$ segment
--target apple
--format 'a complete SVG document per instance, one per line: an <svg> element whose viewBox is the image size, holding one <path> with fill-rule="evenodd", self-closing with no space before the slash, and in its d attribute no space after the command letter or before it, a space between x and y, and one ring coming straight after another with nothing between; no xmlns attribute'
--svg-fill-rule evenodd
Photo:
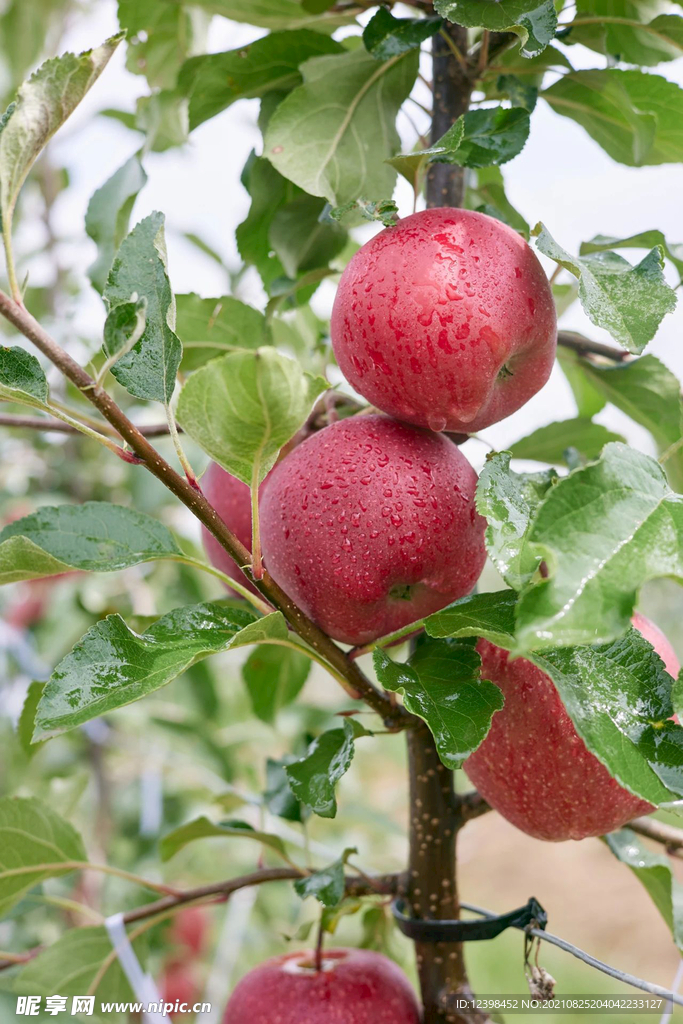
<svg viewBox="0 0 683 1024"><path fill-rule="evenodd" d="M340 368L353 387L378 409L407 422L440 431L472 433L497 422L523 406L547 381L554 362L557 332L553 295L539 260L523 238L507 225L484 214L447 207L421 211L378 233L353 256L340 279L330 324L332 343Z"/></svg>
<svg viewBox="0 0 683 1024"><path fill-rule="evenodd" d="M252 970L237 985L226 1008L223 1024L419 1024L421 1016L415 994L403 972L388 958L374 951L350 949L333 949L324 953L321 970L316 970L313 952L292 953L271 959Z"/></svg>
<svg viewBox="0 0 683 1024"><path fill-rule="evenodd" d="M482 659L482 677L498 685L506 698L504 708L494 714L490 730L485 740L464 764L467 775L490 805L521 830L540 839L558 841L602 835L621 827L634 817L653 811L652 806L621 787L604 766L586 747L576 730L551 679L530 662L521 658L510 661L508 653L484 639L477 646ZM635 614L632 623L653 646L674 678L678 675L679 665L674 651L664 634L644 616Z"/></svg>
<svg viewBox="0 0 683 1024"><path fill-rule="evenodd" d="M364 644L438 610L472 590L485 562L484 521L475 508L476 473L456 446L443 435L421 430L380 415L362 415L336 422L305 440L274 467L260 501L261 539L266 569L292 600L330 636L349 645Z"/></svg>
<svg viewBox="0 0 683 1024"><path fill-rule="evenodd" d="M208 922L205 908L197 906L189 906L184 908L174 917L170 932L170 937L173 944L196 956L200 956L204 948L209 924Z"/></svg>
<svg viewBox="0 0 683 1024"><path fill-rule="evenodd" d="M174 1008L167 1011L173 1019L186 1017L185 1012L180 1012L180 1008L184 1005L190 1007L201 999L201 993L191 964L186 963L179 959L174 958L167 963L164 969L159 988L161 997L165 1004Z"/></svg>
<svg viewBox="0 0 683 1024"><path fill-rule="evenodd" d="M201 487L204 495L239 541L251 552L252 545L251 496L249 487L243 482L226 471L216 463L212 462L201 479ZM245 587L256 595L256 589L247 579L228 553L208 529L202 525L202 541L208 558L212 565Z"/></svg>

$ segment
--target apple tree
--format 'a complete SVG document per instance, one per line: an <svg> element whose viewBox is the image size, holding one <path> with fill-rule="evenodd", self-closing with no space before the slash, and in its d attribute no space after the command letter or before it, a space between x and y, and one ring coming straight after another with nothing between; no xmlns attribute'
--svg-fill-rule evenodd
<svg viewBox="0 0 683 1024"><path fill-rule="evenodd" d="M674 643L638 609L645 583L683 578L683 450L680 383L646 347L678 302L683 250L657 222L649 230L596 233L571 252L553 232L554 209L517 210L507 198L503 170L538 129L537 110L574 121L611 160L634 168L683 162L683 91L666 73L683 48L681 3L586 0L385 0L118 0L118 30L82 53L62 52L59 32L89 15L71 0L9 1L0 17L0 83L8 101L0 122L0 215L5 257L0 362L4 460L23 444L1 511L0 580L14 596L2 608L22 677L0 803L0 982L11 998L94 995L98 1020L126 1019L105 1004L154 992L138 963L167 947L160 986L169 1004L193 1003L197 989L188 958L206 946L204 909L245 891L282 890L317 907L314 925L288 936L309 949L255 967L229 996L225 1024L329 1020L433 1024L485 1019L467 980L466 949L511 925L541 939L552 904L478 920L462 919L457 867L457 837L473 818L495 811L528 834L551 842L599 837L638 876L683 950L680 893L665 854L683 848L683 834L667 821L683 799L683 702ZM189 150L199 127L247 99L262 137L237 180L225 181L221 203L242 187L250 198L222 294L175 293L165 231L178 232L177 210L136 214L151 170ZM399 789L408 820L403 869L367 872L362 848L308 841L332 828L360 750L399 741L406 746ZM102 741L130 763L119 722L139 722L206 758L229 787L217 798L199 771L182 808L164 806L133 843L129 808L103 769ZM80 103L124 141L72 234L90 247L86 280L55 233L51 214L72 186L52 155ZM541 394L557 361L571 388L577 413L505 442L474 467L477 437ZM142 92L133 109L93 108L99 85L123 55ZM79 792L57 799L54 781L80 760L97 786L93 821L83 823ZM231 725L222 665L235 651L249 712ZM419 996L387 956L395 926L413 943ZM609 402L641 429L642 451L595 419ZM217 880L213 861L197 859L192 888L172 873L175 855L207 849L223 851ZM332 936L346 915L362 916L366 950L334 949ZM250 42L214 51L215 25L251 26ZM258 763L242 763L231 746L259 727ZM201 260L223 260L190 225L182 242ZM532 994L548 999L553 979L526 958ZM51 283L33 283L35 223ZM32 481L22 508L11 498L17 471ZM257 852L250 870L237 874L240 843ZM162 696L182 684L185 696L172 715ZM317 681L312 704L300 696L309 676ZM658 987L622 975L622 980L661 995ZM90 309L88 333L72 311ZM587 317L598 338L577 330Z"/></svg>

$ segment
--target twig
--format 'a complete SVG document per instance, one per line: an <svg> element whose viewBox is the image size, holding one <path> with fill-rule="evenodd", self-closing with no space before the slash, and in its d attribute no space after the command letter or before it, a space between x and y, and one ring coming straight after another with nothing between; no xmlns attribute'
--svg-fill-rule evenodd
<svg viewBox="0 0 683 1024"><path fill-rule="evenodd" d="M664 845L667 853L683 860L683 829L679 829L649 817L639 817L634 819L625 826L638 834Z"/></svg>
<svg viewBox="0 0 683 1024"><path fill-rule="evenodd" d="M353 699L362 699L382 717L387 727L402 728L414 727L418 721L399 705L394 705L317 625L305 615L265 571L262 580L254 580L250 553L227 526L201 492L172 468L124 413L109 394L55 341L23 306L0 290L0 313L43 353L82 393L117 431L135 455L208 529L262 594L282 612L295 632L330 663L345 681L345 689Z"/></svg>
<svg viewBox="0 0 683 1024"><path fill-rule="evenodd" d="M493 809L483 797L478 792L474 791L461 795L456 793L454 801L453 808L459 820L459 824L464 824L487 813Z"/></svg>
<svg viewBox="0 0 683 1024"><path fill-rule="evenodd" d="M623 362L632 357L629 352L607 345L592 341L577 332L558 331L558 344L585 356L596 355L609 359L615 362Z"/></svg>
<svg viewBox="0 0 683 1024"><path fill-rule="evenodd" d="M21 429L29 429L50 432L56 432L70 434L77 434L81 433L78 429L66 423L45 417L8 414L0 414L0 426ZM141 426L137 428L144 437L151 438L168 435L169 431L168 424L156 424L147 426Z"/></svg>
<svg viewBox="0 0 683 1024"><path fill-rule="evenodd" d="M528 935L549 943L567 952L588 965L623 983L674 1002L683 1007L683 997L671 991L610 966L563 939L541 929L518 926ZM472 913L488 918L497 916L492 912L468 903L461 903L462 908Z"/></svg>
<svg viewBox="0 0 683 1024"><path fill-rule="evenodd" d="M293 867L273 867L259 870L246 875L176 893L126 912L123 918L125 925L156 917L191 903L200 902L224 902L237 891L269 882L295 880L306 876L307 872ZM391 874L367 878L346 877L346 894L351 896L394 895L398 893L401 879L399 875ZM0 960L0 971L29 961L39 954L43 947L38 947L25 953L8 955ZM210 897L219 897L213 901Z"/></svg>
<svg viewBox="0 0 683 1024"><path fill-rule="evenodd" d="M482 77L486 69L488 61L489 51L490 34L489 30L484 30L479 51L477 65L477 77Z"/></svg>

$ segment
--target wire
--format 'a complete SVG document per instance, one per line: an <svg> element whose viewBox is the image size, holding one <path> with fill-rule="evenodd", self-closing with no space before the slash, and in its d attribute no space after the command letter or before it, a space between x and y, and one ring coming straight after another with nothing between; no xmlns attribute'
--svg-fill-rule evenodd
<svg viewBox="0 0 683 1024"><path fill-rule="evenodd" d="M547 942L567 952L588 965L623 983L663 998L683 1006L683 996L619 970L599 960L568 942L543 930L535 928L522 928L526 934ZM487 918L497 916L492 912L467 903L461 903L462 909Z"/></svg>

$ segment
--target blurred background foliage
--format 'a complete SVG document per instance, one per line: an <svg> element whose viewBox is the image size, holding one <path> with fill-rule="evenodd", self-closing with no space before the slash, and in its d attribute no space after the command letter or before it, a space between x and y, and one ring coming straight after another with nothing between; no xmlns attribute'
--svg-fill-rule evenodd
<svg viewBox="0 0 683 1024"><path fill-rule="evenodd" d="M183 566L155 562L111 575L71 575L5 587L0 592L0 795L38 795L83 832L91 856L149 878L189 887L254 870L259 847L237 838L190 845L164 866L159 863L159 838L197 815L236 817L277 831L327 864L348 847L358 847L358 862L368 873L402 870L406 855L407 804L403 738L388 736L358 741L355 765L341 782L337 819L276 820L277 760L304 750L307 739L329 725L343 702L319 669L314 669L298 699L267 722L255 717L240 671L245 652L211 658L143 701L29 752L16 728L29 682L44 677L91 624L116 611L135 627L180 605L222 595L220 585ZM668 987L680 959L656 910L637 881L597 840L553 845L532 840L492 813L470 824L460 838L460 882L463 899L501 912L535 895L549 911L551 930L623 969ZM43 505L104 499L154 514L179 534L188 548L200 542L190 515L146 472L103 455L97 446L80 436L0 428L0 523L4 524ZM318 914L313 900L302 903L287 883L245 892L226 905L200 911L207 932L194 948L164 924L150 933L151 971L168 993L181 982L215 1005L215 1021L235 980L257 962L304 942ZM86 364L99 348L97 300L74 252L95 256L79 222L66 234L55 210L74 188L83 206L83 181L73 182L54 145L40 159L22 195L17 215L18 263L30 269L26 302L31 311ZM134 38L121 77L145 71L153 93L138 100L136 111L106 109L106 130L147 127L147 136L122 134L122 153L140 144L158 153L186 141L187 108L173 91L179 62L201 48L210 18L165 3L155 34L135 27L135 0L122 0L120 7ZM114 3L65 0L7 0L0 4L0 99L4 108L22 79L45 57L61 51L70 27L92 21L95 6L116 17ZM0 927L0 949L18 951L54 941L66 927L84 922L78 913L53 901L70 898L101 905L106 914L140 904L141 892L122 880L90 874L51 882L29 896ZM472 944L467 950L472 988L480 994L525 991L522 936L508 932L492 943ZM379 948L396 958L413 978L412 946L393 929L388 906L380 899L346 908L355 911L339 918L333 942ZM316 370L330 361L325 321L304 305L275 323L279 343L294 349ZM226 264L210 244L187 230L183 243L186 259L199 261L228 292L265 299L235 260ZM619 991L608 979L547 948L540 961L558 979L558 993ZM664 581L646 587L641 606L671 637L682 656L679 593ZM154 421L155 411L136 405L112 382L114 392L136 422ZM356 245L340 233L331 250L332 268L342 267ZM0 1019L13 1019L16 997L0 990ZM62 379L50 372L53 395L62 401L75 400ZM229 202L239 184L226 178L223 195L207 197L207 203ZM302 264L295 299L307 298L315 288L300 279L310 269ZM206 457L189 442L187 451L194 466L201 469ZM481 587L494 590L501 582L488 568ZM267 284L283 272L282 266L262 269ZM292 299L283 284L284 298L270 297L284 312ZM169 21L185 18L187 33L179 35ZM115 168L100 166L97 176L103 182ZM191 168L198 155L188 145L185 158ZM159 448L171 459L170 441L161 438ZM254 193L256 178L244 178Z"/></svg>

